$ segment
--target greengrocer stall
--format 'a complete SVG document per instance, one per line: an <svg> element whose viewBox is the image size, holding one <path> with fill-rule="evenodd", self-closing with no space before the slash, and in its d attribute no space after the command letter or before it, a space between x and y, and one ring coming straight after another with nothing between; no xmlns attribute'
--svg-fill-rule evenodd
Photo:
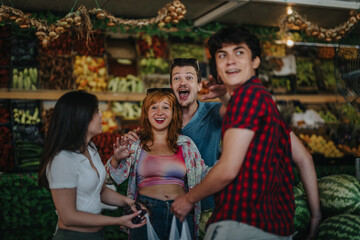
<svg viewBox="0 0 360 240"><path fill-rule="evenodd" d="M359 1L341 0L329 1L282 1L278 0L222 1L200 0L123 1L107 0L84 1L70 0L48 2L43 0L24 1L20 0L2 0L0 10L0 139L2 147L0 151L0 239L51 239L57 219L50 192L37 186L37 171L44 139L56 100L66 92L77 89L84 89L97 95L103 115L102 123L103 133L93 138L104 164L112 154L112 144L118 136L138 127L142 101L147 88L169 86L169 59L194 57L199 60L203 82L211 75L210 56L206 47L206 40L215 32L226 25L243 24L259 37L262 42L263 53L259 76L263 83L273 95L284 118L304 144L313 157L319 182L320 198L324 219L317 240L344 233L351 239L360 231L360 113L343 95L336 72L336 57L355 64L360 57L358 49L350 48L345 51L339 51L339 42L360 22ZM306 201L306 195L295 169L295 192L296 207L295 228L298 232L297 238L301 240L308 229L310 214ZM127 235L116 227L105 227L106 239L126 239ZM123 209L109 209L105 207L104 214L118 216ZM126 193L126 183L116 188L121 193ZM360 32L351 36L360 43ZM340 222L350 225L345 231ZM200 93L207 93L205 86Z"/></svg>

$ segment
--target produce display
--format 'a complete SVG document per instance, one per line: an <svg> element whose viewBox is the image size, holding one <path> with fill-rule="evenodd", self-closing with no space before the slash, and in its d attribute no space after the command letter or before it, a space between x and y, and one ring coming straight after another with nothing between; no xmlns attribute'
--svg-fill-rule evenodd
<svg viewBox="0 0 360 240"><path fill-rule="evenodd" d="M13 126L13 130L14 142L23 141L31 141L42 144L43 142L43 137L41 131L40 132L41 126L41 116L39 104L35 101L31 102L23 101L13 102L13 107L12 105L13 113L12 111L14 123Z"/></svg>
<svg viewBox="0 0 360 240"><path fill-rule="evenodd" d="M294 223L294 227L295 231L298 231L297 237L299 238L300 236L304 237L306 235L310 221L311 217L311 215L307 201L306 194L303 187L302 182L299 182L294 188L295 209Z"/></svg>
<svg viewBox="0 0 360 240"><path fill-rule="evenodd" d="M17 30L16 35L12 41L11 42L11 50L12 48L11 59L12 63L16 66L32 66L35 62L36 64L36 57L38 53L38 42L36 38L35 40L34 34L30 32L26 32L18 31Z"/></svg>
<svg viewBox="0 0 360 240"><path fill-rule="evenodd" d="M40 54L56 56L61 55L71 55L72 51L72 39L71 32L69 31L64 31L58 38L48 42L47 47L45 47L41 44L39 44L39 48ZM41 61L39 61L40 63L41 65Z"/></svg>
<svg viewBox="0 0 360 240"><path fill-rule="evenodd" d="M320 199L321 210L324 217L329 217L344 213L360 215L360 181L353 176L345 174L339 174L335 175L326 176L318 180L319 193Z"/></svg>
<svg viewBox="0 0 360 240"><path fill-rule="evenodd" d="M273 76L272 78L271 76L271 87L274 93L281 93L290 92L291 90L291 81L289 78L285 77L277 77Z"/></svg>
<svg viewBox="0 0 360 240"><path fill-rule="evenodd" d="M11 170L14 166L14 158L13 147L11 143L12 141L12 134L11 129L5 126L0 126L0 146L1 144L0 153L0 171L5 170Z"/></svg>
<svg viewBox="0 0 360 240"><path fill-rule="evenodd" d="M296 77L297 87L300 91L302 89L306 90L310 88L312 89L316 89L316 81L315 74L313 68L313 64L310 58L302 57L297 57L296 60Z"/></svg>
<svg viewBox="0 0 360 240"><path fill-rule="evenodd" d="M42 130L44 132L44 136L46 134L49 126L50 122L54 109L52 108L48 109L43 109L42 114L41 112L42 124L43 125Z"/></svg>
<svg viewBox="0 0 360 240"><path fill-rule="evenodd" d="M333 59L335 55L335 48L333 47L318 47L317 50L317 57L321 59Z"/></svg>
<svg viewBox="0 0 360 240"><path fill-rule="evenodd" d="M263 41L262 44L262 48L264 55L268 56L277 57L285 57L286 55L286 45L284 44L275 44L269 41Z"/></svg>
<svg viewBox="0 0 360 240"><path fill-rule="evenodd" d="M102 112L102 131L105 132L113 132L117 130L119 126L118 125L116 121L116 115L111 110L107 110Z"/></svg>
<svg viewBox="0 0 360 240"><path fill-rule="evenodd" d="M130 74L125 77L123 77L113 76L109 78L108 89L109 91L114 92L127 92L140 93L144 92L144 88L142 80L140 78Z"/></svg>
<svg viewBox="0 0 360 240"><path fill-rule="evenodd" d="M96 146L100 156L103 163L104 164L106 163L109 158L113 155L113 145L116 141L116 138L121 136L119 134L115 133L108 132L104 132L92 138L92 141Z"/></svg>
<svg viewBox="0 0 360 240"><path fill-rule="evenodd" d="M4 101L0 101L0 125L3 124L9 123L11 119L10 110L10 108L8 102Z"/></svg>
<svg viewBox="0 0 360 240"><path fill-rule="evenodd" d="M318 112L321 117L325 122L326 123L338 123L339 121L335 115L335 114L328 110L321 110L323 111L318 111Z"/></svg>
<svg viewBox="0 0 360 240"><path fill-rule="evenodd" d="M334 174L318 179L319 194L322 217L322 221L320 224L318 233L314 239L317 240L360 239L360 217L359 213L360 209L360 181L353 176L346 174ZM296 207L294 221L294 227L297 233L294 237L295 240L301 240L305 238L309 230L310 218L310 211L307 202L307 197L302 182L300 182L294 186L294 195Z"/></svg>
<svg viewBox="0 0 360 240"><path fill-rule="evenodd" d="M18 167L21 168L37 167L39 164L43 149L43 145L32 141L18 141L16 142L15 153L16 159L18 163Z"/></svg>
<svg viewBox="0 0 360 240"><path fill-rule="evenodd" d="M10 64L10 44L9 40L5 39L0 39L0 66L5 66Z"/></svg>
<svg viewBox="0 0 360 240"><path fill-rule="evenodd" d="M36 68L26 68L22 70L14 68L13 71L12 88L16 89L35 90L37 89L37 80L38 72Z"/></svg>
<svg viewBox="0 0 360 240"><path fill-rule="evenodd" d="M344 153L340 150L339 149L334 142L330 140L326 140L323 136L319 135L313 134L311 136L308 134L300 134L299 136L306 144L310 149L311 154L312 153L318 153L322 154L326 157L343 157Z"/></svg>
<svg viewBox="0 0 360 240"><path fill-rule="evenodd" d="M125 119L137 119L140 117L141 113L141 103L139 102L121 102L114 101L112 104L111 110L118 116L120 116L124 118Z"/></svg>
<svg viewBox="0 0 360 240"><path fill-rule="evenodd" d="M110 57L107 58L108 74L112 76L125 77L130 74L133 75L137 75L137 64L135 60L120 58L108 58Z"/></svg>
<svg viewBox="0 0 360 240"><path fill-rule="evenodd" d="M160 58L142 58L139 62L139 67L140 73L141 75L154 74L168 74L169 72L169 63L167 60Z"/></svg>
<svg viewBox="0 0 360 240"><path fill-rule="evenodd" d="M104 91L107 87L107 76L105 60L104 58L87 56L76 56L74 64L74 73L76 77L75 81L77 89L82 89L92 91Z"/></svg>
<svg viewBox="0 0 360 240"><path fill-rule="evenodd" d="M94 33L92 33L90 38L88 42L86 38L87 37L74 37L73 42L73 52L80 55L99 56L103 56L105 51L105 36L102 32L98 31Z"/></svg>
<svg viewBox="0 0 360 240"><path fill-rule="evenodd" d="M151 88L155 88L160 87L158 88L165 87L169 87L170 85L170 75L168 74L150 74L152 75L148 75L142 76L143 81L146 89Z"/></svg>
<svg viewBox="0 0 360 240"><path fill-rule="evenodd" d="M157 36L151 36L147 34L142 33L138 36L140 37L137 39L137 46L139 53L140 56L148 58L166 58L168 57L167 48L167 43L164 39L160 38Z"/></svg>
<svg viewBox="0 0 360 240"><path fill-rule="evenodd" d="M10 84L9 78L10 72L8 68L3 68L1 69L0 67L0 88L9 88L9 84Z"/></svg>
<svg viewBox="0 0 360 240"><path fill-rule="evenodd" d="M16 108L13 109L13 115L14 121L15 123L24 124L37 124L41 123L41 120L38 107L37 106L33 112L32 113L29 109L25 110Z"/></svg>
<svg viewBox="0 0 360 240"><path fill-rule="evenodd" d="M51 55L47 54L41 54L39 57L39 80L41 89L74 89L73 62L73 57L69 56L55 54Z"/></svg>
<svg viewBox="0 0 360 240"><path fill-rule="evenodd" d="M320 224L318 232L315 239L318 240L345 239L357 240L360 239L359 232L360 234L360 215L348 214L343 213L345 214L340 214L327 219Z"/></svg>
<svg viewBox="0 0 360 240"><path fill-rule="evenodd" d="M330 90L336 89L336 81L334 72L335 72L333 60L324 60L320 62L320 67L322 71L322 78L325 84L326 89L332 89Z"/></svg>
<svg viewBox="0 0 360 240"><path fill-rule="evenodd" d="M203 61L205 58L205 53L204 46L202 45L186 43L171 43L170 46L170 59L175 58L195 58L199 61Z"/></svg>

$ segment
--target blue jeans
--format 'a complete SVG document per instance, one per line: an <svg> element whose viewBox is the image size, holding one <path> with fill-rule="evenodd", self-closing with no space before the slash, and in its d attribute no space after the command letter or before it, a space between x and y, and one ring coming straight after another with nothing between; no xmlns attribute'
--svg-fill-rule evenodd
<svg viewBox="0 0 360 240"><path fill-rule="evenodd" d="M171 205L173 200L164 201L156 199L142 195L138 195L137 199L145 203L148 208L150 212L149 217L150 221L160 240L166 240L169 238L172 220L174 215L170 213ZM139 228L134 229L130 229L130 240L142 240L147 239L147 230L146 225ZM194 225L193 214L189 214L186 218L187 220L191 236L194 236ZM177 227L180 235L181 233L182 223L177 220Z"/></svg>

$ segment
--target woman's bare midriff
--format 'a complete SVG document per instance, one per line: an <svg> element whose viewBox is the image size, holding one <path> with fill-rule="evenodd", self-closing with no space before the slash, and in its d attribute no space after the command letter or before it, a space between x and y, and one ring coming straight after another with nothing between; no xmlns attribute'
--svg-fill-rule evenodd
<svg viewBox="0 0 360 240"><path fill-rule="evenodd" d="M185 192L182 186L173 184L158 184L160 185L149 186L139 189L138 193L146 196L164 201L171 200L175 199L178 196L185 194Z"/></svg>

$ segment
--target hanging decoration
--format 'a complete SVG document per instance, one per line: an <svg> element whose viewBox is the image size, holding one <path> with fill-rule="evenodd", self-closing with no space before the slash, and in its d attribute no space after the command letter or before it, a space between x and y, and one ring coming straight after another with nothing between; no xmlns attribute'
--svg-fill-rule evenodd
<svg viewBox="0 0 360 240"><path fill-rule="evenodd" d="M319 27L315 25L308 21L298 13L294 11L290 14L285 17L282 22L282 26L285 31L288 29L304 31L308 37L309 36L314 37L327 42L334 42L340 40L345 34L356 22L360 20L360 13L354 10L351 10L349 19L341 25L334 28L327 28Z"/></svg>
<svg viewBox="0 0 360 240"><path fill-rule="evenodd" d="M185 18L186 8L179 0L175 0L167 4L162 8L158 10L157 16L149 19L129 19L117 18L110 13L100 8L100 7L88 10L82 5L74 12L71 10L64 18L57 20L54 24L48 25L46 21L32 18L31 14L25 13L18 9L3 5L0 8L0 22L7 20L11 20L18 24L20 28L25 28L34 27L36 30L36 35L44 47L48 46L48 42L57 38L68 29L75 29L80 38L86 36L87 43L94 30L91 21L91 16L94 15L98 19L106 21L109 28L118 25L125 25L125 27L139 27L157 24L159 28L165 31L170 30L166 28L167 24L177 24ZM174 31L174 28L170 28L171 31Z"/></svg>

